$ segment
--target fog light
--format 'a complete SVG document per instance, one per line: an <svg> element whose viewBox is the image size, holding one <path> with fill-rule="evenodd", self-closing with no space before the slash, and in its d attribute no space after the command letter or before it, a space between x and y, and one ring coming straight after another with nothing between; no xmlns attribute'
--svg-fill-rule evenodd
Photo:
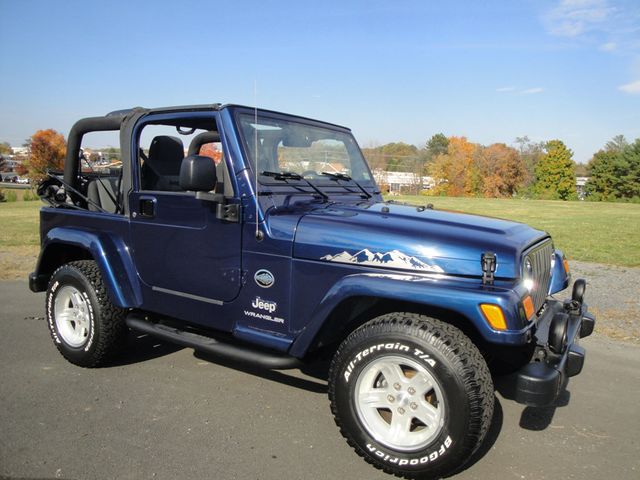
<svg viewBox="0 0 640 480"><path fill-rule="evenodd" d="M503 312L500 306L492 304L481 304L480 307L483 314L485 318L489 324L493 329L500 330L506 330L507 328L506 320Z"/></svg>
<svg viewBox="0 0 640 480"><path fill-rule="evenodd" d="M526 317L527 320L532 319L530 318L534 315L535 311L532 298L528 295L523 299L523 306L525 311Z"/></svg>
<svg viewBox="0 0 640 480"><path fill-rule="evenodd" d="M584 296L586 289L586 280L582 279L577 279L574 284L572 294L572 300L581 304L583 303Z"/></svg>
<svg viewBox="0 0 640 480"><path fill-rule="evenodd" d="M548 343L552 352L559 354L563 352L567 342L567 333L569 317L566 313L559 312L555 314L549 326Z"/></svg>

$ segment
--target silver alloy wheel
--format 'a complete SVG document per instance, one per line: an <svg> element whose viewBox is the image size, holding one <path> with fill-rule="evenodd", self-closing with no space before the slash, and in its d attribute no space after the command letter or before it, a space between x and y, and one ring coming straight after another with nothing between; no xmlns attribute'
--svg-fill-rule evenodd
<svg viewBox="0 0 640 480"><path fill-rule="evenodd" d="M445 405L443 393L436 379L424 366L409 358L389 355L381 357L366 365L358 378L355 388L355 406L360 421L369 434L383 445L398 451L414 451L425 447L440 433L445 419Z"/></svg>
<svg viewBox="0 0 640 480"><path fill-rule="evenodd" d="M64 342L72 347L78 348L84 345L89 337L91 329L90 306L88 301L76 287L65 285L58 292L55 299L54 308L54 315L56 327L58 333Z"/></svg>

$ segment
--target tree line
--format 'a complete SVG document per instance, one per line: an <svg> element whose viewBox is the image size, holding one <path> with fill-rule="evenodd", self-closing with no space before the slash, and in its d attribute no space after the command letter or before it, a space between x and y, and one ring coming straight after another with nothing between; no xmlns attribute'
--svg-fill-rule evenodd
<svg viewBox="0 0 640 480"><path fill-rule="evenodd" d="M530 198L568 200L580 198L596 201L640 201L640 138L629 144L621 134L608 142L603 149L597 152L586 166L574 162L573 153L562 141L557 139L544 142L533 142L527 137L517 137L512 147L501 142L487 146L470 142L466 137L446 136L440 133L431 137L422 148L404 143L391 143L373 148L364 148L363 153L374 170L411 172L416 176L430 176L434 185L427 193L434 195L504 198L516 196ZM582 192L577 191L576 176L589 177Z"/></svg>
<svg viewBox="0 0 640 480"><path fill-rule="evenodd" d="M573 152L560 140L535 143L525 136L516 138L513 147L499 142L487 146L470 142L466 137L446 136L440 132L430 138L422 148L400 142L391 143L373 148L364 148L363 152L374 171L411 172L418 178L429 176L434 180L429 194L437 195L505 198L517 196L532 198L569 200L577 198L576 170L581 168L588 178L583 191L585 199L597 201L640 201L640 137L631 144L621 135L615 137L593 156L585 168L573 162ZM36 131L24 144L30 147L30 154L23 162L18 173L29 176L33 185L45 176L47 169L62 169L66 150L65 138L54 129ZM11 152L8 142L1 142L0 157Z"/></svg>

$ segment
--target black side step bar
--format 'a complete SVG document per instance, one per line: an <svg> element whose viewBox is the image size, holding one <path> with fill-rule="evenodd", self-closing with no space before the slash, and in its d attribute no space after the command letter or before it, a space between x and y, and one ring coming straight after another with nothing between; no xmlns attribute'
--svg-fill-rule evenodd
<svg viewBox="0 0 640 480"><path fill-rule="evenodd" d="M279 370L284 370L298 368L304 365L299 359L289 356L257 350L249 347L222 342L213 338L188 331L182 330L165 325L148 321L142 313L132 312L126 316L126 324L131 329L154 336L169 342L222 357L226 359L239 362L266 369Z"/></svg>

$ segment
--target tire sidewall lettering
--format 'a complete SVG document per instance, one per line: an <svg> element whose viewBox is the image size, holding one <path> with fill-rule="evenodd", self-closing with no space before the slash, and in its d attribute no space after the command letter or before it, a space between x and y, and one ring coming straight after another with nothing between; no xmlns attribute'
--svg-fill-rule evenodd
<svg viewBox="0 0 640 480"><path fill-rule="evenodd" d="M414 359L420 361L430 368L434 368L438 362L431 355L423 350L425 349L409 345L403 342L380 342L360 350L352 356L343 373L343 380L348 383L352 373L359 363L363 362L369 355L382 352L389 353L402 353Z"/></svg>

